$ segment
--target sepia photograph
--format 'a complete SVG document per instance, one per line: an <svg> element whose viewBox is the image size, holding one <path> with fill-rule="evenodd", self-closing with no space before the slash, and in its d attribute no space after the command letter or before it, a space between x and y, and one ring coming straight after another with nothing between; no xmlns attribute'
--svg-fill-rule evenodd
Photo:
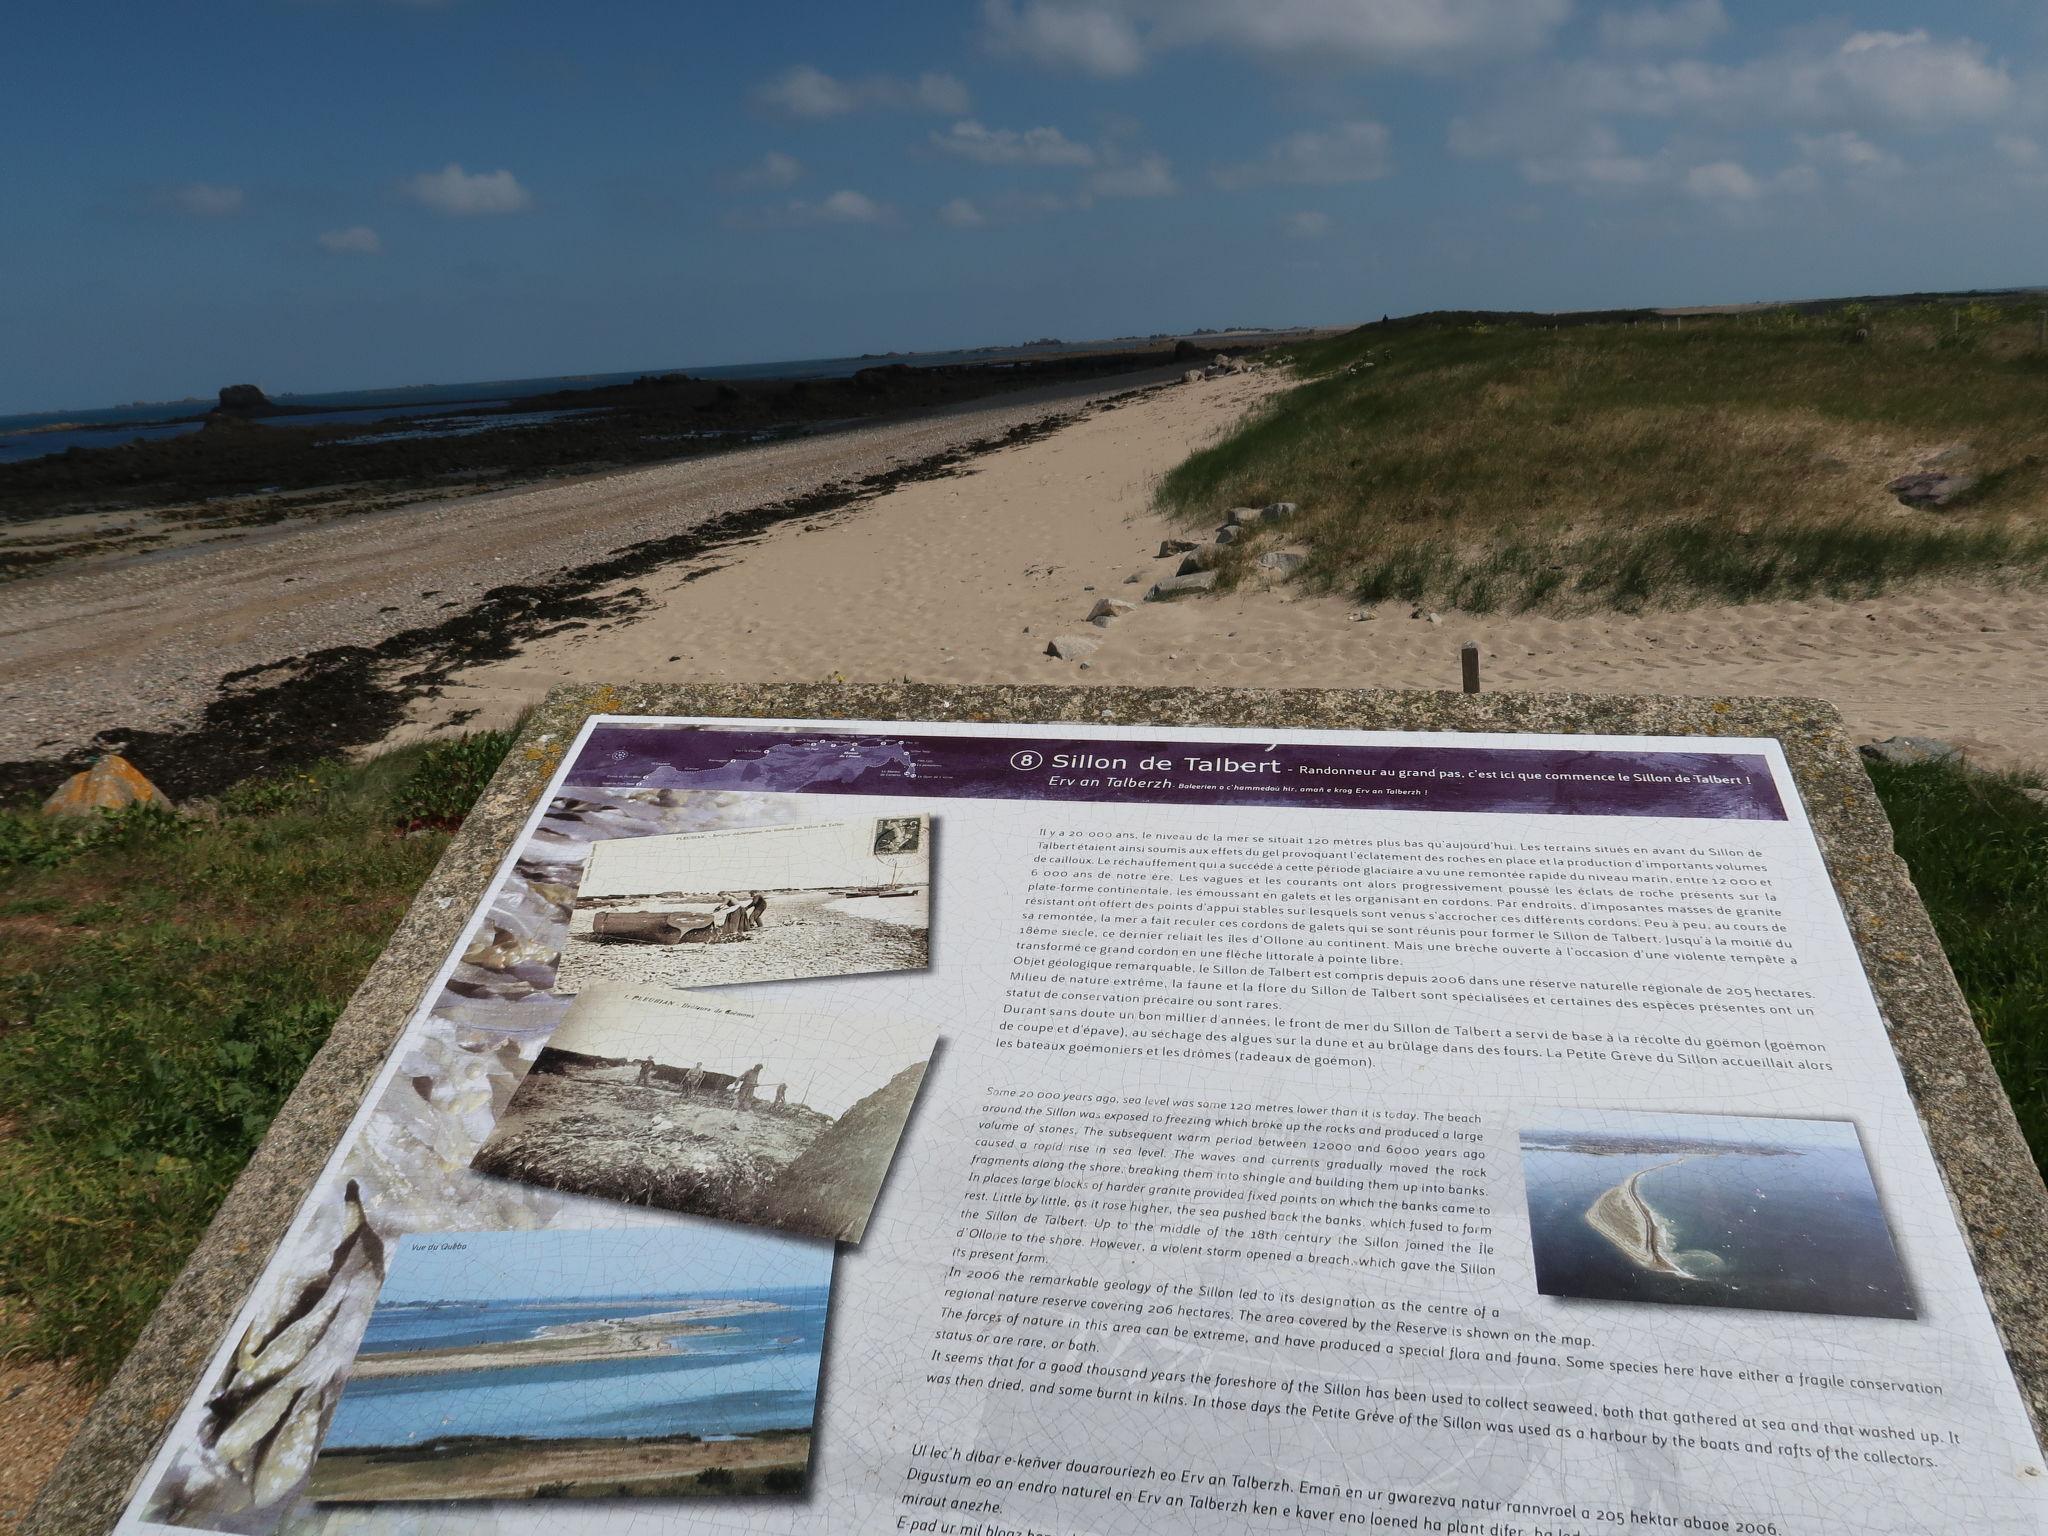
<svg viewBox="0 0 2048 1536"><path fill-rule="evenodd" d="M312 1471L309 1496L319 1502L498 1499L797 1495L806 1484L833 1261L831 1246L693 1224L619 1229L427 1233L402 1236Z"/></svg>
<svg viewBox="0 0 2048 1536"><path fill-rule="evenodd" d="M1521 1147L1538 1290L1561 1297L1910 1319L1918 1314L1854 1125L1848 1122L1662 1114L1560 1112L1545 1125L1521 1132Z"/></svg>
<svg viewBox="0 0 2048 1536"><path fill-rule="evenodd" d="M582 876L555 980L556 991L572 995L606 983L698 987L925 968L929 963L930 820L922 816L896 816L618 839L593 845Z"/></svg>
<svg viewBox="0 0 2048 1536"><path fill-rule="evenodd" d="M478 1172L570 1192L859 1243L918 1093L935 1042L928 1028L798 1010L785 1002L748 1013L705 1000L632 989L606 988L579 995L471 1164Z"/></svg>

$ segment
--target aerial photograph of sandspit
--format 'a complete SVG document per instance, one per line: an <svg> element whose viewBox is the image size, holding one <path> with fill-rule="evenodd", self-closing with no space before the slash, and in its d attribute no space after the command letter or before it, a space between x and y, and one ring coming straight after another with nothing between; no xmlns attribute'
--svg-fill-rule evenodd
<svg viewBox="0 0 2048 1536"><path fill-rule="evenodd" d="M805 1488L833 1256L831 1245L691 1226L416 1235L402 1240L313 1470L308 1496L320 1502L794 1494Z"/></svg>
<svg viewBox="0 0 2048 1536"><path fill-rule="evenodd" d="M1918 1314L1853 1123L1711 1116L1558 1112L1520 1135L1538 1290L1557 1297L1911 1319Z"/></svg>

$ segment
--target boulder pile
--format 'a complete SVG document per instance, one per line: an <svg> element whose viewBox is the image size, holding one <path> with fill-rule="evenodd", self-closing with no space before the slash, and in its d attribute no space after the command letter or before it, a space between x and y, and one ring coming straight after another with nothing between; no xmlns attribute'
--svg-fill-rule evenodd
<svg viewBox="0 0 2048 1536"><path fill-rule="evenodd" d="M1157 602L1214 590L1219 581L1218 560L1221 550L1249 541L1256 533L1290 522L1298 511L1296 503L1281 501L1262 506L1231 508L1208 542L1169 537L1160 541L1155 559L1177 559L1174 574L1149 582L1142 601ZM1090 631L1055 635L1042 649L1046 657L1089 667L1089 659L1102 645L1105 631L1136 610L1137 604L1120 597L1097 597L1084 617ZM1306 550L1269 548L1253 556L1259 570L1281 580L1291 575L1307 560ZM1137 571L1124 579L1126 584L1144 584L1145 576Z"/></svg>
<svg viewBox="0 0 2048 1536"><path fill-rule="evenodd" d="M1289 522L1298 510L1296 503L1283 501L1260 506L1231 508L1209 542L1200 544L1178 539L1162 540L1158 557L1182 556L1174 577L1154 584L1145 595L1145 601L1166 600L1193 591L1211 590L1216 582L1215 566L1222 549L1249 539L1254 532ZM1260 565L1283 575L1291 573L1303 557L1270 561L1260 556Z"/></svg>

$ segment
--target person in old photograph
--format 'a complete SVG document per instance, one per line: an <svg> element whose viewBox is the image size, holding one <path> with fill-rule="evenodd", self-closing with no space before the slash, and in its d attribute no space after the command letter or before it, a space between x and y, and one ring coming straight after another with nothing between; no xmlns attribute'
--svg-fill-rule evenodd
<svg viewBox="0 0 2048 1536"><path fill-rule="evenodd" d="M930 823L923 816L896 816L615 839L592 845L555 977L555 991L570 994L608 983L696 987L923 968L929 964Z"/></svg>
<svg viewBox="0 0 2048 1536"><path fill-rule="evenodd" d="M925 1073L934 1042L929 1026L820 1012L788 1000L749 999L749 1011L724 1006L721 998L625 988L602 988L579 995L471 1164L479 1172L571 1192L854 1242L861 1240Z"/></svg>
<svg viewBox="0 0 2048 1536"><path fill-rule="evenodd" d="M426 1233L397 1238L389 1272L312 1469L309 1496L317 1502L798 1495L806 1484L833 1264L831 1245L755 1232L674 1225L622 1228Z"/></svg>
<svg viewBox="0 0 2048 1536"><path fill-rule="evenodd" d="M1537 1289L1549 1296L1910 1319L1918 1312L1854 1125L1845 1121L1559 1110L1520 1134Z"/></svg>

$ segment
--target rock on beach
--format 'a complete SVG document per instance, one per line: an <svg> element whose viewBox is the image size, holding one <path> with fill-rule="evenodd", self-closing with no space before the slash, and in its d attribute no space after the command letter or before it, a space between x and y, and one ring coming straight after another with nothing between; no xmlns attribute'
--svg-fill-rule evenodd
<svg viewBox="0 0 2048 1536"><path fill-rule="evenodd" d="M169 811L174 803L128 760L116 754L104 754L91 769L75 774L44 802L41 813L46 816L88 816L102 810L120 810L135 805L154 805Z"/></svg>

